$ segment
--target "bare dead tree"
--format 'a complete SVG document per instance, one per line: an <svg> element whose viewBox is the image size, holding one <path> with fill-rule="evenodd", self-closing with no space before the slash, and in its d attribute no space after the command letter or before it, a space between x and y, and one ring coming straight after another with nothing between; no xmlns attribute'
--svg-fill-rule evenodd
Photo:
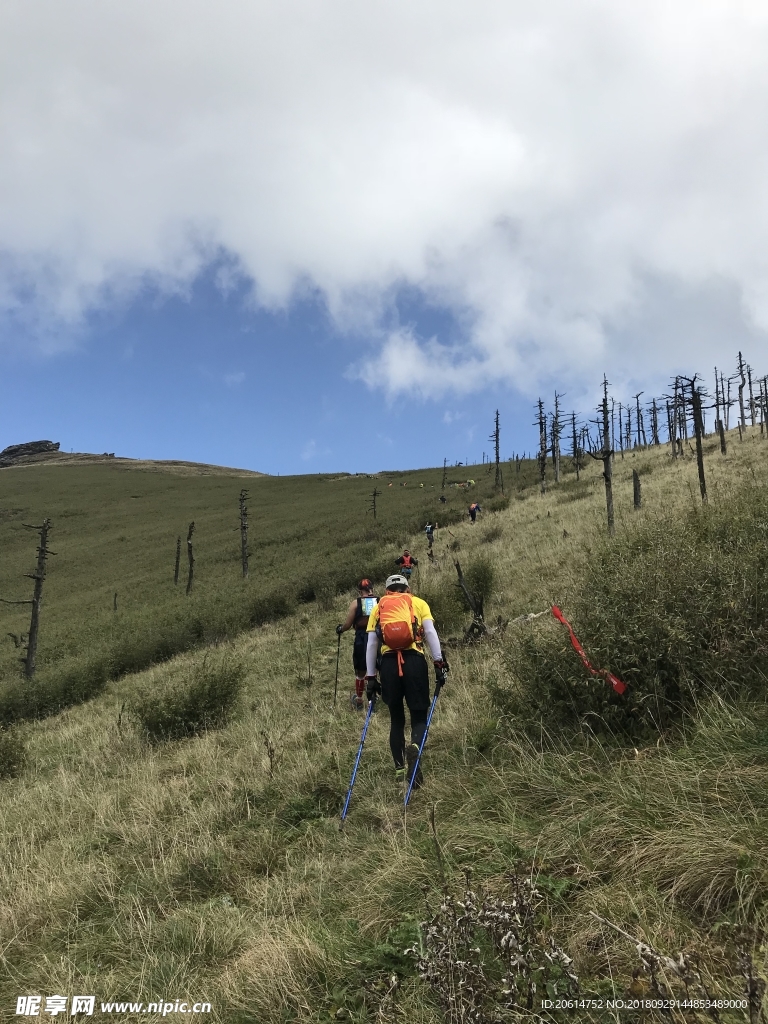
<svg viewBox="0 0 768 1024"><path fill-rule="evenodd" d="M636 404L636 426L637 446L639 447L647 445L646 437L642 413L641 407L639 399L643 392L634 395Z"/></svg>
<svg viewBox="0 0 768 1024"><path fill-rule="evenodd" d="M744 398L744 389L746 385L745 370L745 366L741 352L738 352L738 372L740 381L738 391L738 396L740 412L740 425L743 432L746 428L746 422ZM743 440L743 436L740 438Z"/></svg>
<svg viewBox="0 0 768 1024"><path fill-rule="evenodd" d="M178 585L180 566L181 543L181 539L180 534L177 538L176 554L175 559L174 584Z"/></svg>
<svg viewBox="0 0 768 1024"><path fill-rule="evenodd" d="M559 484L560 476L560 466L561 452L560 441L562 433L562 425L560 417L560 400L563 396L555 392L554 403L554 410L551 423L551 444L554 476L555 482Z"/></svg>
<svg viewBox="0 0 768 1024"><path fill-rule="evenodd" d="M726 438L723 421L719 419L719 425L718 429L719 433L721 455L727 455L727 449Z"/></svg>
<svg viewBox="0 0 768 1024"><path fill-rule="evenodd" d="M632 446L632 414L631 407L627 405L626 410L627 421L626 424L626 434L625 447L629 450Z"/></svg>
<svg viewBox="0 0 768 1024"><path fill-rule="evenodd" d="M240 523L241 545L242 574L243 578L247 578L249 573L248 532L248 512L247 501L249 496L247 489L242 489L239 496L239 517Z"/></svg>
<svg viewBox="0 0 768 1024"><path fill-rule="evenodd" d="M750 366L747 366L747 373L749 397L750 419L752 428L754 427L756 418L752 379L752 370Z"/></svg>
<svg viewBox="0 0 768 1024"><path fill-rule="evenodd" d="M637 470L633 469L632 473L633 481L633 504L635 509L640 509L642 504L640 475Z"/></svg>
<svg viewBox="0 0 768 1024"><path fill-rule="evenodd" d="M443 471L442 477L441 490L444 491L446 486L447 480L447 458L444 458L444 462Z"/></svg>
<svg viewBox="0 0 768 1024"><path fill-rule="evenodd" d="M187 595L190 593L193 583L195 559L194 558L192 538L195 528L195 524L193 520L189 525L187 539L188 569L188 578L186 590Z"/></svg>
<svg viewBox="0 0 768 1024"><path fill-rule="evenodd" d="M730 428L730 409L732 405L731 394L731 385L732 381L730 377L727 382L727 399L724 400L725 404L725 429L727 432ZM721 394L725 396L725 380L721 371Z"/></svg>
<svg viewBox="0 0 768 1024"><path fill-rule="evenodd" d="M375 487L370 496L371 500L366 513L372 513L375 521L377 518L377 498L383 493Z"/></svg>
<svg viewBox="0 0 768 1024"><path fill-rule="evenodd" d="M577 481L580 479L581 459L581 452L579 444L579 438L577 432L576 414L574 410L571 415L571 440L572 444L571 455L572 462L574 467Z"/></svg>
<svg viewBox="0 0 768 1024"><path fill-rule="evenodd" d="M547 443L547 425L543 402L540 398L538 404L539 447L538 460L539 464L540 482L541 494L546 493L546 460L548 448Z"/></svg>
<svg viewBox="0 0 768 1024"><path fill-rule="evenodd" d="M658 412L656 399L652 399L651 412L651 420L652 442L653 446L659 446L660 442L658 424Z"/></svg>
<svg viewBox="0 0 768 1024"><path fill-rule="evenodd" d="M503 492L503 483L500 459L500 435L499 412L497 408L495 415L495 425L493 433L488 439L494 442L495 462L495 488L499 489Z"/></svg>
<svg viewBox="0 0 768 1024"><path fill-rule="evenodd" d="M718 375L717 367L715 367L715 384L716 388L715 395L715 404L716 416L715 429L719 434L719 424L721 417L721 408L720 385Z"/></svg>
<svg viewBox="0 0 768 1024"><path fill-rule="evenodd" d="M619 447L622 460L624 457L624 435L623 426L622 407L622 403L619 403Z"/></svg>
<svg viewBox="0 0 768 1024"><path fill-rule="evenodd" d="M597 451L589 451L590 456L603 462L603 476L605 485L608 532L610 537L615 536L615 526L612 487L612 460L613 452L610 445L611 440L609 407L608 402L608 384L607 379L604 375L603 386L603 397L601 405L598 410L601 414L601 423L598 419L598 426L602 425L602 448Z"/></svg>
<svg viewBox="0 0 768 1024"><path fill-rule="evenodd" d="M703 390L697 385L697 379L695 375L690 381L690 386L696 444L696 451L698 472L702 502L708 503L704 466L702 438L704 431L702 404Z"/></svg>
<svg viewBox="0 0 768 1024"><path fill-rule="evenodd" d="M37 560L35 572L24 574L27 578L34 579L33 599L16 601L1 599L3 603L17 605L32 605L30 626L26 641L26 655L23 660L25 677L30 679L34 676L36 668L36 658L42 601L43 586L46 576L47 556L57 554L48 548L48 534L51 527L51 519L45 518L41 526L31 526L23 523L24 528L38 531L40 536L39 544L37 548Z"/></svg>

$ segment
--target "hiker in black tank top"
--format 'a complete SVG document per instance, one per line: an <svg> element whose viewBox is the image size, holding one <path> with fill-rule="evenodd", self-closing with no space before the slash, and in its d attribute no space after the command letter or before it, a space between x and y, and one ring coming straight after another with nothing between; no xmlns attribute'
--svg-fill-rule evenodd
<svg viewBox="0 0 768 1024"><path fill-rule="evenodd" d="M343 632L354 628L355 634L352 657L355 676L355 695L351 698L353 706L358 710L362 709L364 705L363 695L365 688L367 631L369 615L378 600L374 595L371 581L363 578L358 585L358 596L350 605L345 622L335 627L339 637Z"/></svg>

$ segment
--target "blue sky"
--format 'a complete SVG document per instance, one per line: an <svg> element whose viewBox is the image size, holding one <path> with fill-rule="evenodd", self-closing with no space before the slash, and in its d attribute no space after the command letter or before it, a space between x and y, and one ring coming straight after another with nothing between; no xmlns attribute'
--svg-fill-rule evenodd
<svg viewBox="0 0 768 1024"><path fill-rule="evenodd" d="M536 397L566 392L565 405L590 415L605 371L619 399L662 392L674 372L710 374L715 363L733 369L739 347L760 375L768 366L768 6L755 0L689 0L618 4L613 1L390 0L387 4L305 0L136 0L129 4L39 0L0 6L0 445L48 436L69 448L160 458L183 458L283 472L379 469L482 457L496 406L500 407L505 455L536 443L531 424Z"/></svg>
<svg viewBox="0 0 768 1024"><path fill-rule="evenodd" d="M60 441L63 450L110 452L134 458L181 459L287 474L332 471L366 472L479 459L488 451L495 407L501 408L505 456L532 442L532 410L527 400L503 387L487 387L482 394L430 399L386 396L355 377L355 368L372 347L372 340L338 332L333 326L320 295L306 297L278 313L254 308L244 287L222 294L212 270L200 276L186 295L171 297L147 289L126 307L91 315L70 348L42 355L30 344L15 349L5 342L0 390L2 432L0 446L40 438ZM450 336L453 327L447 314L427 307L412 290L406 290L390 314L422 332Z"/></svg>

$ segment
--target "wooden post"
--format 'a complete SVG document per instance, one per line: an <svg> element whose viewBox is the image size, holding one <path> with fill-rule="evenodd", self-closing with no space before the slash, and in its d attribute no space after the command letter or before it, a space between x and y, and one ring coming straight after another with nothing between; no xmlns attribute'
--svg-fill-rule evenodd
<svg viewBox="0 0 768 1024"><path fill-rule="evenodd" d="M45 518L41 527L26 527L40 531L40 542L37 551L38 555L36 568L34 573L25 575L35 581L32 603L32 612L27 647L27 653L24 664L24 674L28 679L33 677L36 669L36 654L39 630L43 583L46 577L46 561L49 551L47 545L48 533L51 526L50 520Z"/></svg>
<svg viewBox="0 0 768 1024"><path fill-rule="evenodd" d="M180 534L177 538L176 555L175 560L174 583L176 585L178 585L180 566L181 543L181 539Z"/></svg>
<svg viewBox="0 0 768 1024"><path fill-rule="evenodd" d="M113 611L117 613L118 607L118 593L114 591L113 600Z"/></svg>
<svg viewBox="0 0 768 1024"><path fill-rule="evenodd" d="M640 476L636 469L633 469L632 473L633 479L633 501L635 509L640 509L642 501L641 494L641 487Z"/></svg>
<svg viewBox="0 0 768 1024"><path fill-rule="evenodd" d="M242 577L247 579L249 570L248 563L248 510L247 506L248 492L246 489L242 489L239 498L239 505L241 544Z"/></svg>
<svg viewBox="0 0 768 1024"><path fill-rule="evenodd" d="M195 528L195 524L193 520L189 525L187 539L188 567L188 580L186 590L187 595L190 593L193 583L195 561L193 551L192 538Z"/></svg>

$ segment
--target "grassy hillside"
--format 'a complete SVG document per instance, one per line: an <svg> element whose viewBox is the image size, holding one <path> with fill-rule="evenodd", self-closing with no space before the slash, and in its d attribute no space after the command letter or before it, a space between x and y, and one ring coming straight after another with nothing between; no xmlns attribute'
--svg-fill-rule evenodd
<svg viewBox="0 0 768 1024"><path fill-rule="evenodd" d="M452 676L438 703L425 764L426 783L404 816L388 749L386 708L374 716L347 825L340 833L337 819L363 723L342 700L351 683L350 644L344 637L339 706L332 708L337 623L352 595L331 587L272 622L109 683L97 698L44 720L19 724L5 743L23 742L27 760L5 756L8 778L0 784L3 977L0 1008L10 1018L18 994L95 994L102 1000L209 1000L214 1020L259 1024L284 1022L492 1020L498 1006L458 1016L460 963L486 962L472 974L476 991L502 986L490 923L498 903L453 905L466 884L518 908L516 930L526 954L518 991L537 983L530 1019L541 1019L540 996L567 973L553 947L571 957L583 991L595 998L678 995L744 998L745 974L752 978L752 1019L757 1021L766 969L768 710L759 685L761 648L749 650L750 688L739 688L731 652L721 694L716 671L663 732L643 721L629 740L588 702L606 685L598 678L569 720L555 700L525 706L532 686L582 685L585 678L561 628L547 614L475 646L451 646ZM616 459L617 539L607 546L599 465L540 496L527 468L507 509L440 531L435 566L424 565L414 586L432 601L442 633L459 635L468 618L455 597L453 558L490 586L485 617L510 619L560 603L602 666L631 673L629 702L653 685L655 665L632 660L644 642L629 628L640 621L623 587L620 619L605 611L626 567L636 580L637 608L671 627L654 640L688 664L702 626L684 633L685 614L671 610L662 585L667 556L655 538L680 536L680 549L701 522L692 558L717 559L724 509L741 510L730 559L746 567L713 611L734 605L730 636L745 630L765 576L744 549L761 543L761 508L768 444L757 436L706 457L712 509L701 511L694 460L673 463L665 448ZM191 517L198 522L199 578L223 604L238 590L237 481L132 476L128 503L122 481L69 467L53 490L43 469L16 471L2 504L24 512L3 521L3 544L13 535L13 569L2 567L4 593L30 560L12 528L43 513L62 523L45 611L48 642L90 617L97 637L109 637L112 590L127 595L119 613L134 631L149 628L165 602L183 604L170 579L176 535ZM307 478L250 481L254 546L266 587L303 586L302 557L319 573L342 559L387 563L400 541L425 554L421 537L408 535L436 499L412 483L439 484L440 470L387 479ZM228 723L186 739L150 742L137 719L143 701L174 700L188 685L244 674L243 689ZM407 948L426 941L417 924L434 917L444 956L428 965L434 984L420 978ZM375 481L385 491L379 533L358 513ZM561 1020L617 1020L617 1012L592 1008L543 1014ZM604 920L678 961L676 968L646 952L643 970L633 943ZM632 511L631 469L642 472L644 509ZM710 1020L706 1010L676 1009L664 1019ZM719 1020L750 1020L749 1009L724 1009ZM131 604L156 600L145 620ZM666 567L684 583L684 561ZM721 634L707 649L729 653ZM81 643L67 658L85 658Z"/></svg>
<svg viewBox="0 0 768 1024"><path fill-rule="evenodd" d="M31 582L23 577L34 568L37 535L22 526L51 518L50 548L57 553L50 559L38 656L39 673L35 693L19 692L20 654L9 637L28 629L28 607L0 604L0 720L40 715L99 691L108 678L139 669L203 642L224 638L263 621L285 615L300 603L320 597L327 601L365 574L384 579L401 544L430 517L459 518L467 506L464 492L448 487L445 507L438 502L442 469L374 477L316 476L288 478L182 475L106 461L89 465L32 465L0 471L0 595L16 601L31 597ZM241 577L238 495L243 486L250 492L250 577ZM186 535L189 522L194 521L195 580L191 594L186 596ZM182 538L180 585L173 584L177 536ZM367 511L374 486L380 490L376 521ZM449 479L466 478L467 470L450 472ZM476 491L488 489L485 474Z"/></svg>

